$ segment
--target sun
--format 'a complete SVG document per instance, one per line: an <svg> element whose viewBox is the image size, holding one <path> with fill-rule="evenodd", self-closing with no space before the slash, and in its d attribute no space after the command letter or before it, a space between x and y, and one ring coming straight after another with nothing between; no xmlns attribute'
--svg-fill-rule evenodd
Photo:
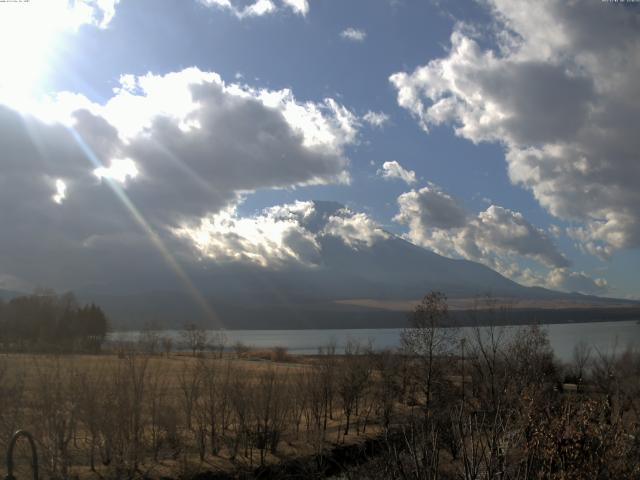
<svg viewBox="0 0 640 480"><path fill-rule="evenodd" d="M0 102L17 107L34 100L34 96L42 92L44 82L49 74L54 60L59 53L60 41L63 33L76 30L83 24L95 23L95 8L89 3L81 1L57 0L31 0L25 1L0 2Z"/></svg>

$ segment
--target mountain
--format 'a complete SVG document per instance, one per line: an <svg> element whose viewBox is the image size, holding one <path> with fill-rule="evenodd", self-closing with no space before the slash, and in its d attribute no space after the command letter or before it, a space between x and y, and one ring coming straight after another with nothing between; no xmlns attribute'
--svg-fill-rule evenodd
<svg viewBox="0 0 640 480"><path fill-rule="evenodd" d="M7 301L15 297L22 295L20 292L9 290L0 289L0 300L5 301Z"/></svg>
<svg viewBox="0 0 640 480"><path fill-rule="evenodd" d="M404 326L411 303L432 290L443 291L455 303L456 299L468 299L489 294L497 298L528 302L529 309L538 302L554 305L560 301L567 313L567 306L595 305L610 306L612 301L578 294L567 294L536 287L525 287L476 262L447 258L412 244L388 232L371 245L359 244L356 249L338 236L322 234L329 217L340 214L344 207L336 202L314 202L313 212L299 221L304 228L315 235L320 246L320 259L315 266L294 266L272 269L246 264L228 264L193 273L191 279L208 308L204 310L193 294L178 285L125 285L118 289L105 287L86 289L78 293L81 299L95 302L104 308L116 328L138 328L148 322L163 327L176 327L188 322L199 322L206 325L230 328L347 328Z"/></svg>

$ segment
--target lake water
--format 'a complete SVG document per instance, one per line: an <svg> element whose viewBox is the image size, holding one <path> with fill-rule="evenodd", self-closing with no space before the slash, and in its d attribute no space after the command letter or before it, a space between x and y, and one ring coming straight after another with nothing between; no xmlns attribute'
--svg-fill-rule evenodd
<svg viewBox="0 0 640 480"><path fill-rule="evenodd" d="M316 354L319 347L335 342L339 354L348 340L364 342L371 341L376 349L394 348L399 346L401 329L324 329L320 330L224 330L228 346L233 346L237 341L259 350L279 346L286 347L291 354ZM640 349L640 324L634 320L630 321L555 324L545 325L551 345L557 357L562 360L570 360L575 346L579 341L584 341L603 353L620 352L630 346ZM136 341L138 332L125 332L113 335L123 339ZM180 331L170 330L162 333L173 337L176 342L180 342ZM460 328L462 334L471 334L471 327Z"/></svg>

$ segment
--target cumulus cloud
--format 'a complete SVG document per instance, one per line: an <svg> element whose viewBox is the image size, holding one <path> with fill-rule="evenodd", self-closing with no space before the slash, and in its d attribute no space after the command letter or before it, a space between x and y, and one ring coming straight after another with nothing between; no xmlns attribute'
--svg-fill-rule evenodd
<svg viewBox="0 0 640 480"><path fill-rule="evenodd" d="M284 7L290 9L295 13L305 17L309 10L309 5L307 0L284 0L278 5L271 0L256 0L251 3L241 6L237 0L200 0L201 3L207 6L213 6L230 12L239 19L255 17L259 17L276 12Z"/></svg>
<svg viewBox="0 0 640 480"><path fill-rule="evenodd" d="M325 228L322 231L323 234L330 235L341 238L346 244L355 249L363 246L370 247L379 241L389 238L389 234L383 230L371 219L365 213L355 213L347 209L343 209L328 218Z"/></svg>
<svg viewBox="0 0 640 480"><path fill-rule="evenodd" d="M387 124L390 119L388 115L382 112L367 111L362 118L366 123L374 127L381 128Z"/></svg>
<svg viewBox="0 0 640 480"><path fill-rule="evenodd" d="M415 171L406 169L401 166L397 161L388 161L383 163L382 168L377 171L377 175L378 175L386 179L399 179L410 185L417 181Z"/></svg>
<svg viewBox="0 0 640 480"><path fill-rule="evenodd" d="M475 215L465 209L459 201L432 183L428 186L402 194L398 199L399 212L393 220L409 227L407 238L415 244L431 249L443 255L465 258L483 263L512 278L522 281L523 274L519 265L518 259L527 258L551 268L565 268L569 266L568 260L562 255L546 233L530 224L521 214L499 206L493 205Z"/></svg>
<svg viewBox="0 0 640 480"><path fill-rule="evenodd" d="M328 236L339 238L348 246L355 250L371 246L390 237L373 220L363 213L356 213L344 207L323 209L321 205L314 202L303 202L299 201L289 204L279 205L265 209L257 215L242 217L238 215L236 205L203 219L197 227L180 228L175 230L176 234L192 243L201 257L217 263L241 262L251 263L270 268L280 268L292 265L303 265L311 268L321 263L322 239Z"/></svg>
<svg viewBox="0 0 640 480"><path fill-rule="evenodd" d="M367 33L363 30L352 27L348 27L339 34L343 39L355 42L362 42L366 39Z"/></svg>
<svg viewBox="0 0 640 480"><path fill-rule="evenodd" d="M577 292L589 295L597 295L606 293L608 290L608 285L606 280L601 278L594 279L583 272L571 272L564 268L560 268L550 271L547 277L547 285L551 288L572 292Z"/></svg>
<svg viewBox="0 0 640 480"><path fill-rule="evenodd" d="M468 221L468 213L458 201L434 184L429 184L428 186L402 194L398 199L399 212L394 220L400 223L409 225L412 239L419 239L421 234L428 229L442 229L446 230L464 227Z"/></svg>
<svg viewBox="0 0 640 480"><path fill-rule="evenodd" d="M49 105L35 115L0 106L0 142L3 146L0 202L13 207L0 210L3 231L0 237L0 273L30 283L66 288L119 276L134 269L141 275L157 276L168 251L186 264L193 263L192 246L174 231L196 225L206 218L224 211L233 220L228 208L250 191L348 181L348 160L342 149L358 136L354 115L332 99L315 102L300 102L290 90L272 91L225 83L217 74L191 69L159 76L125 77L112 98L100 105L75 94L52 99ZM282 233L289 244L306 245L305 238L292 229ZM230 225L227 218L220 225ZM158 250L159 241L166 248Z"/></svg>
<svg viewBox="0 0 640 480"><path fill-rule="evenodd" d="M296 13L300 15L305 16L309 11L309 5L308 0L283 0L283 3L290 8Z"/></svg>
<svg viewBox="0 0 640 480"><path fill-rule="evenodd" d="M556 217L583 223L582 242L586 251L603 252L640 246L640 191L635 184L640 172L640 141L633 121L640 116L640 85L636 80L640 72L640 10L599 2L568 2L552 0L532 4L522 1L491 0L488 5L496 23L495 49L486 49L460 25L451 34L451 47L445 56L435 59L411 72L397 72L389 78L397 91L398 103L412 114L427 132L432 125L451 124L458 135L474 142L499 142L505 146L509 177L513 182L530 190L543 207Z"/></svg>
<svg viewBox="0 0 640 480"><path fill-rule="evenodd" d="M239 217L235 205L208 218L203 219L198 227L194 229L184 228L176 230L176 234L190 240L202 256L220 263L240 261L257 264L264 267L280 267L293 263L301 263L305 265L313 265L318 263L320 255L320 247L314 235L303 227L300 221L313 206L311 202L299 202L295 204L280 206L265 210L262 214L251 217Z"/></svg>

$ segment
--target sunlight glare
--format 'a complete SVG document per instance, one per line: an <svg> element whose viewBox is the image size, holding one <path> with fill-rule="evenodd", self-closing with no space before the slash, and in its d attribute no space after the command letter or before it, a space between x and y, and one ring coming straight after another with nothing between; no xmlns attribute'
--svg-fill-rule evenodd
<svg viewBox="0 0 640 480"><path fill-rule="evenodd" d="M54 194L52 198L54 202L58 204L62 204L62 202L66 197L66 193L67 187L65 183L62 179L57 179L55 183L56 193Z"/></svg>
<svg viewBox="0 0 640 480"><path fill-rule="evenodd" d="M104 178L111 179L123 183L129 178L133 179L139 174L138 170L133 160L128 158L124 159L113 159L109 167L100 167L94 170L94 175L101 179Z"/></svg>
<svg viewBox="0 0 640 480"><path fill-rule="evenodd" d="M60 34L65 31L74 30L83 24L93 22L93 7L84 2L75 2L71 4L66 0L32 0L28 2L0 2L0 101L19 109L30 101L32 96L38 92L51 67L51 61L59 46Z"/></svg>

